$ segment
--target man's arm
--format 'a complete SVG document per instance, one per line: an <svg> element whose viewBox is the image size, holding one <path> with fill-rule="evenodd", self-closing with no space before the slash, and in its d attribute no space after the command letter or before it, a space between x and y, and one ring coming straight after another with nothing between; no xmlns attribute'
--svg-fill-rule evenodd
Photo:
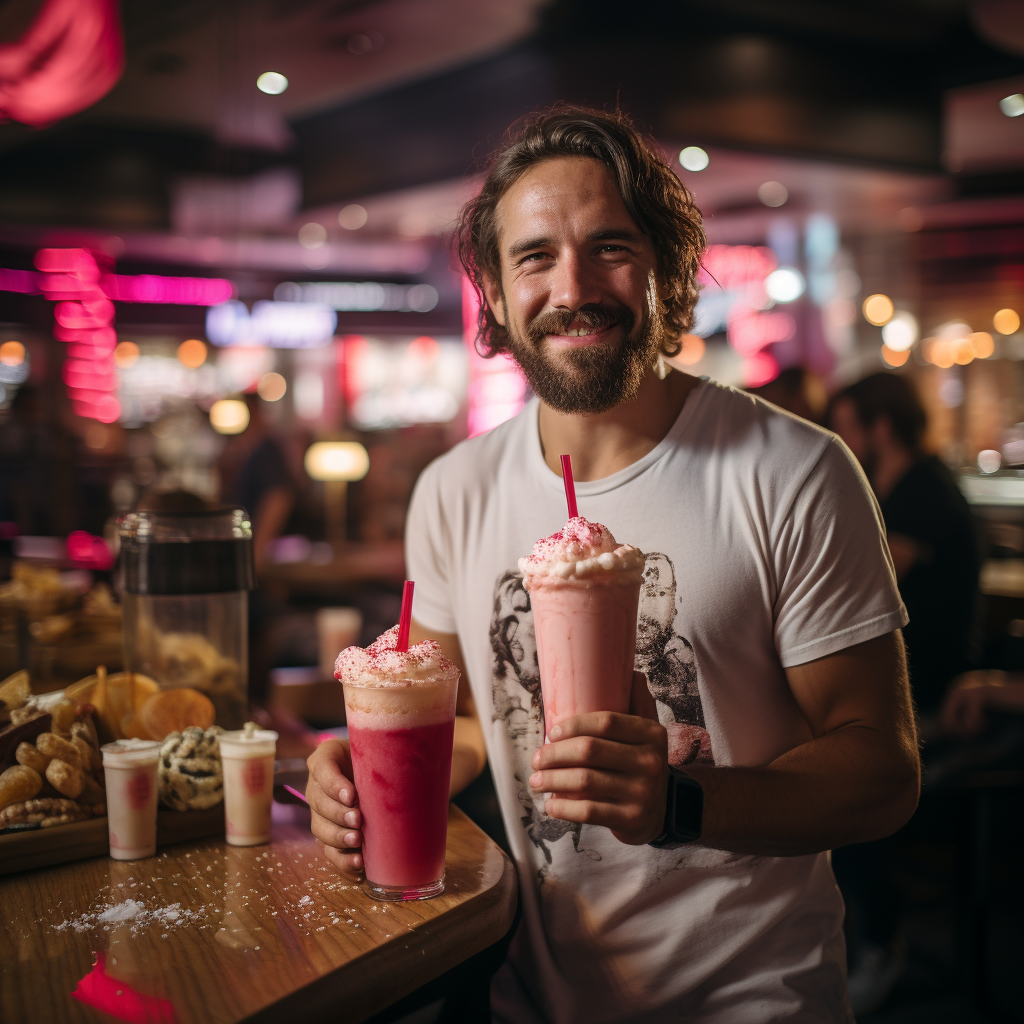
<svg viewBox="0 0 1024 1024"><path fill-rule="evenodd" d="M895 632L786 671L791 690L807 722L812 737L764 767L722 767L693 764L684 769L705 789L702 845L744 853L764 855L801 855L880 838L897 830L913 813L919 792L920 768L902 638ZM661 833L665 807L667 766L664 730L659 724L632 716L603 714L579 716L563 723L559 738L537 752L530 784L536 791L554 793L546 808L550 816L608 826L621 841L636 845L648 842Z"/></svg>
<svg viewBox="0 0 1024 1024"><path fill-rule="evenodd" d="M343 871L354 872L362 868L361 843L361 813L358 808L358 797L353 782L348 741L330 740L320 744L308 760L309 778L305 794L311 810L311 831L322 844L326 859ZM454 795L470 784L482 771L487 759L483 737L465 670L464 662L457 635L428 632L413 619L410 629L410 645L431 637L438 641L444 654L461 671L457 702L450 794Z"/></svg>

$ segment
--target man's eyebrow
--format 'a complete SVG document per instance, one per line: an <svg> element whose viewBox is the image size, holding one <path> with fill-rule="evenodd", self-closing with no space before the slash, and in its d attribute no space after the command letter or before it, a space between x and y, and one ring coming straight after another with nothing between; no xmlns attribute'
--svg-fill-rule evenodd
<svg viewBox="0 0 1024 1024"><path fill-rule="evenodd" d="M620 240L638 243L642 240L642 235L635 229L624 227L611 227L601 229L588 236L588 241L599 241ZM546 237L536 237L513 243L508 250L508 256L513 259L529 251L545 247L552 241Z"/></svg>

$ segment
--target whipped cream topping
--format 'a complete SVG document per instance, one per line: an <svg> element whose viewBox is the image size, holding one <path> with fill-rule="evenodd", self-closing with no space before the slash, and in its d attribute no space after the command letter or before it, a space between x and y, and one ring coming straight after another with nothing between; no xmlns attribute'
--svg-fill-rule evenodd
<svg viewBox="0 0 1024 1024"><path fill-rule="evenodd" d="M520 559L518 564L528 588L533 578L552 577L563 579L582 579L622 573L643 573L644 555L638 548L627 544L618 544L610 530L600 524L591 522L580 515L569 520L562 530L536 542L531 555Z"/></svg>
<svg viewBox="0 0 1024 1024"><path fill-rule="evenodd" d="M457 677L458 669L443 655L441 647L436 641L428 639L411 646L405 651L397 651L398 625L381 634L367 649L353 646L340 652L335 665L335 679L349 685L402 687Z"/></svg>

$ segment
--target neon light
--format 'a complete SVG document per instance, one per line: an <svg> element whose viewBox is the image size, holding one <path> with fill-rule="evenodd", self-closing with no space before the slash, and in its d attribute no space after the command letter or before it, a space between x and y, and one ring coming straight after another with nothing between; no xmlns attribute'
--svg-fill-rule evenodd
<svg viewBox="0 0 1024 1024"><path fill-rule="evenodd" d="M170 277L155 275L119 275L107 274L100 279L100 286L107 297L116 301L139 303L153 303L185 305L213 306L230 301L235 295L235 286L230 280L215 278Z"/></svg>
<svg viewBox="0 0 1024 1024"><path fill-rule="evenodd" d="M207 336L213 344L224 347L240 345L267 345L278 348L316 348L328 344L333 336L337 321L337 315L334 310L322 304L260 300L254 303L251 314L243 303L234 300L208 309L206 320Z"/></svg>
<svg viewBox="0 0 1024 1024"><path fill-rule="evenodd" d="M38 294L39 290L36 280L37 276L36 272L11 269L0 269L0 291L6 291L25 294Z"/></svg>
<svg viewBox="0 0 1024 1024"><path fill-rule="evenodd" d="M114 307L99 286L100 272L94 256L82 249L44 249L37 252L34 262L41 272L36 279L44 297L55 301L54 337L70 345L62 372L74 411L79 415L108 423L114 422L120 416L121 408L116 396L117 378L113 360L116 336L112 326Z"/></svg>

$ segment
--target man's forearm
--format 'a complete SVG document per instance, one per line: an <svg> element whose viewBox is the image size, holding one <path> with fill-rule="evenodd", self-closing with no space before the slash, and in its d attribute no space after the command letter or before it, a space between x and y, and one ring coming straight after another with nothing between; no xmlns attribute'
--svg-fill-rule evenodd
<svg viewBox="0 0 1024 1024"><path fill-rule="evenodd" d="M916 749L894 749L893 741L872 729L850 725L800 745L765 767L717 767L697 764L684 766L685 771L700 782L705 794L702 845L743 853L774 856L802 855L875 839L894 833L909 819L916 805L921 780Z"/></svg>
<svg viewBox="0 0 1024 1024"><path fill-rule="evenodd" d="M455 719L455 730L451 772L450 795L454 796L464 789L480 775L486 763L486 752L481 728L477 719L459 715Z"/></svg>

